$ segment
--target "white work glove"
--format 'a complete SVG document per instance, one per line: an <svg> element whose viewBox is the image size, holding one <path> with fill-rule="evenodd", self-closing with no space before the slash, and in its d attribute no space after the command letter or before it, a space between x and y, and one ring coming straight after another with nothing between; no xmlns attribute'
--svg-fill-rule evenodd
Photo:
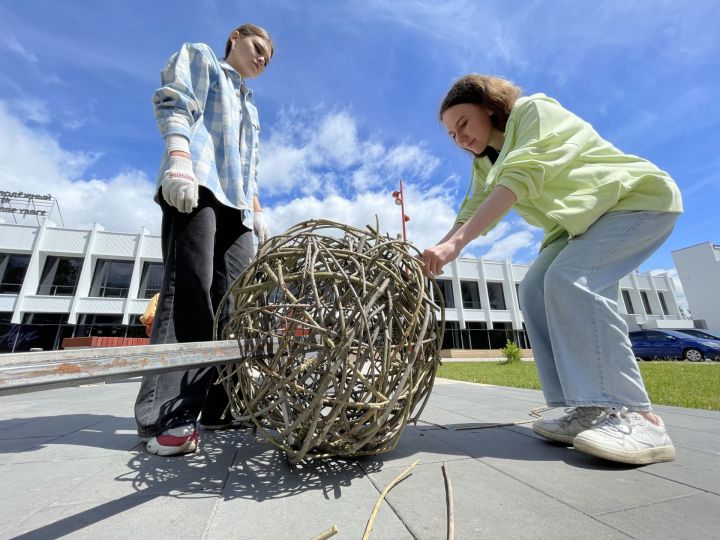
<svg viewBox="0 0 720 540"><path fill-rule="evenodd" d="M270 236L268 227L266 222L264 218L263 212L259 212L255 211L254 214L253 228L255 234L258 239L259 244L263 244Z"/></svg>
<svg viewBox="0 0 720 540"><path fill-rule="evenodd" d="M193 171L192 162L190 158L179 156L170 156L168 160L168 167L164 172L161 186L162 188L162 194L166 202L181 212L185 213L189 213L198 205L198 183Z"/></svg>

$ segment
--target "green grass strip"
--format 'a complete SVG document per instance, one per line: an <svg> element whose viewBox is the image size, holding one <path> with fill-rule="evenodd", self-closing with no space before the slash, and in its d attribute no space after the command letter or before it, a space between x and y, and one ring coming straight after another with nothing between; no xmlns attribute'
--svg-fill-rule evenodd
<svg viewBox="0 0 720 540"><path fill-rule="evenodd" d="M639 366L652 403L658 405L666 405L709 410L720 410L720 363L705 363L697 364L685 362L642 362ZM534 362L522 362L506 364L498 362L444 362L437 372L438 377L462 381L520 388L541 389Z"/></svg>

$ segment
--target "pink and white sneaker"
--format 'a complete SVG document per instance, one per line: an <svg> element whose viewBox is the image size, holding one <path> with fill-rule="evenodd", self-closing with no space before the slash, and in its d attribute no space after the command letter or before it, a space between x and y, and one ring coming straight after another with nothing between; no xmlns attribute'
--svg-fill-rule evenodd
<svg viewBox="0 0 720 540"><path fill-rule="evenodd" d="M169 429L158 435L150 438L146 445L147 452L161 456L171 456L191 453L197 450L199 442L199 435L197 430L194 425L188 425Z"/></svg>

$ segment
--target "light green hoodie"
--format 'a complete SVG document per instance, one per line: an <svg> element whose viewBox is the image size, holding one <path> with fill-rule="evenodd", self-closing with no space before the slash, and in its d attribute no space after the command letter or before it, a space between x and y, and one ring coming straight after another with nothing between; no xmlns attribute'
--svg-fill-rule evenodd
<svg viewBox="0 0 720 540"><path fill-rule="evenodd" d="M504 144L494 166L486 156L474 160L471 186L461 206L456 222L463 223L469 220L477 208L497 185L505 186L516 195L517 201L513 208L529 223L545 230L542 248L565 231L571 236L581 235L600 217L610 211L644 210L678 213L683 211L680 192L672 178L647 160L622 152L600 137L591 125L565 109L556 101L541 93L517 99L507 122ZM487 233L495 224L482 233Z"/></svg>

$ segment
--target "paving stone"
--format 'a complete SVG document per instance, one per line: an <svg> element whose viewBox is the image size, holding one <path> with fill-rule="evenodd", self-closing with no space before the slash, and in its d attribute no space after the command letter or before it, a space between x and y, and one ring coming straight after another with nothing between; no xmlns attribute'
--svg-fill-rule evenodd
<svg viewBox="0 0 720 540"><path fill-rule="evenodd" d="M3 488L0 492L0 537L8 538L18 531L22 522L29 519L44 508L72 493L82 484L92 478L100 471L108 467L107 460L86 460L59 463L54 462L13 464L0 467Z"/></svg>
<svg viewBox="0 0 720 540"><path fill-rule="evenodd" d="M600 521L625 532L633 538L651 540L674 540L683 538L697 540L715 540L719 537L720 525L720 495L701 494L669 500L659 503L634 508L595 517Z"/></svg>
<svg viewBox="0 0 720 540"><path fill-rule="evenodd" d="M309 538L336 523L342 538L359 538L381 490L405 467L420 457L413 475L396 486L382 506L372 538L445 538L445 493L440 465L444 462L450 470L455 493L457 538L678 538L709 538L717 532L720 450L716 447L720 430L720 412L658 406L678 446L678 461L636 468L592 458L563 445L549 443L531 432L528 411L543 404L542 392L439 380L422 417L427 422L408 427L393 452L355 460L319 460L291 468L282 454L247 429L201 433L201 450L190 456L167 458L147 455L134 432L133 405L139 382L133 381L0 397L0 537L43 538L178 538ZM547 418L563 414L563 408L542 412ZM512 426L496 427L497 422L519 422Z"/></svg>
<svg viewBox="0 0 720 540"><path fill-rule="evenodd" d="M266 539L289 538L311 538L335 524L339 531L338 538L361 538L379 494L358 464L352 460L317 460L297 466L290 466L282 453L277 449L265 446L259 448L247 446L239 450L223 492L223 502L219 505L207 537L221 539L233 537ZM383 507L377 517L371 538L394 539L412 538L405 526L389 507Z"/></svg>
<svg viewBox="0 0 720 540"><path fill-rule="evenodd" d="M446 443L440 436L430 436L428 431L421 430L409 425L405 430L395 449L387 453L359 458L358 461L366 472L380 466L385 467L405 467L418 459L423 463L448 461L458 459L465 459L468 455Z"/></svg>
<svg viewBox="0 0 720 540"><path fill-rule="evenodd" d="M32 453L42 448L47 444L53 441L56 437L35 437L33 438L11 439L0 439L0 465L8 464L16 460L21 461L25 460Z"/></svg>
<svg viewBox="0 0 720 540"><path fill-rule="evenodd" d="M677 458L674 462L650 465L640 469L643 473L650 474L713 493L720 496L720 456L710 457L707 453L679 447Z"/></svg>
<svg viewBox="0 0 720 540"><path fill-rule="evenodd" d="M571 506L591 515L600 512L607 512L642 504L647 504L675 497L697 493L697 489L666 479L642 474L642 470L590 457L563 446L524 436L511 430L499 429L490 429L479 432L465 432L468 441L462 441L462 435L446 442L462 449L483 462ZM426 434L430 437L446 438L444 433L436 431Z"/></svg>
<svg viewBox="0 0 720 540"><path fill-rule="evenodd" d="M580 539L627 538L623 534L509 476L483 463L470 459L446 463L452 487L456 538L555 538ZM417 539L446 539L446 491L440 463L417 465L411 475L394 487L388 496L388 503L407 524ZM389 484L398 473L398 469L384 469L370 475L380 487Z"/></svg>
<svg viewBox="0 0 720 540"><path fill-rule="evenodd" d="M217 495L184 499L168 496L152 496L136 493L120 499L110 499L103 502L75 504L54 503L45 507L9 531L15 539L53 539L61 537L81 540L150 538L154 540L169 540L203 538L214 509L219 499ZM237 534L234 538L244 538Z"/></svg>
<svg viewBox="0 0 720 540"><path fill-rule="evenodd" d="M715 456L720 456L720 432L715 432L689 428L685 426L668 426L669 434L675 446L679 449L688 449L700 452L708 453Z"/></svg>
<svg viewBox="0 0 720 540"><path fill-rule="evenodd" d="M7 462L15 463L72 460L87 458L108 457L108 451L124 453L138 446L139 442L135 429L134 419L103 416L99 417L90 415L87 419L68 418L63 416L53 417L58 424L74 427L78 425L84 426L65 435L60 435L49 438L26 438L19 441L27 441L28 447L24 452L14 454ZM32 427L31 433L40 433L38 425ZM0 441L0 449L3 443L8 441Z"/></svg>

